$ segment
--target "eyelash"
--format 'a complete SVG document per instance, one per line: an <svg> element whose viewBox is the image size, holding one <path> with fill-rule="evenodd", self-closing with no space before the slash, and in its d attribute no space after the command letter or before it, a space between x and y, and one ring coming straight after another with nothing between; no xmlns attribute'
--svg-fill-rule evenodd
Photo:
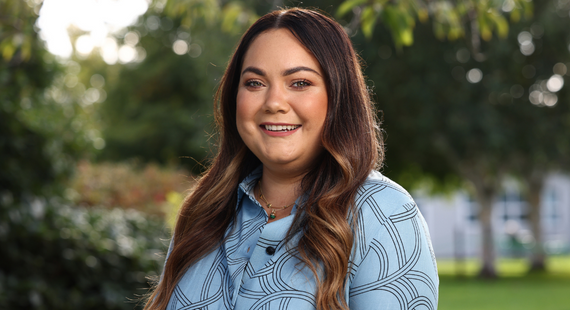
<svg viewBox="0 0 570 310"><path fill-rule="evenodd" d="M312 85L308 80L302 79L304 80L298 80L293 82L292 85L294 87L302 89ZM257 80L249 80L245 82L245 86L248 87L255 87L253 88L259 87L263 85L264 84ZM304 85L298 85L302 83Z"/></svg>
<svg viewBox="0 0 570 310"><path fill-rule="evenodd" d="M302 83L305 85L301 86L294 86L299 88L303 88L313 85L307 80L302 79L304 80L299 80L292 83L293 85Z"/></svg>
<svg viewBox="0 0 570 310"><path fill-rule="evenodd" d="M245 82L245 86L248 87L261 87L259 86L263 85L260 81L254 80L249 80ZM257 84L258 85L253 85L253 84Z"/></svg>

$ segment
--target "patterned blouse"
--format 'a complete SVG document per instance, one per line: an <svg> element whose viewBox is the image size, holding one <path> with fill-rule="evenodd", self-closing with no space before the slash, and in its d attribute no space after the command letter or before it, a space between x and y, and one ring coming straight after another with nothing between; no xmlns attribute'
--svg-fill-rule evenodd
<svg viewBox="0 0 570 310"><path fill-rule="evenodd" d="M227 309L246 310L293 309L298 310L315 309L315 280L312 272L295 257L296 245L300 236L296 235L288 246L284 239L293 219L292 215L268 224L265 211L253 196L253 189L262 172L261 167L241 182L238 189L237 221L228 228L226 241L218 248L190 267L177 285L167 307L168 310L183 309ZM374 170L359 191L356 199L357 217L357 235L351 258L351 267L346 276L347 282L345 296L351 310L433 309L437 309L438 293L438 282L437 269L429 235L426 224L411 196L401 187ZM297 212L294 206L292 214Z"/></svg>

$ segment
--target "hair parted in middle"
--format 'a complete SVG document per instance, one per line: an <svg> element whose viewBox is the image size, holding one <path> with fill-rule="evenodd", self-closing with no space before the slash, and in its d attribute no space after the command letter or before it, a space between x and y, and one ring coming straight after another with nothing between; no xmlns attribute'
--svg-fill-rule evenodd
<svg viewBox="0 0 570 310"><path fill-rule="evenodd" d="M301 181L301 192L306 193L308 198L295 217L287 238L300 233L297 250L299 259L312 271L317 281L316 305L318 310L331 309L349 309L344 294L351 250L355 241L351 219L355 217L354 202L357 191L372 170L380 167L385 156L378 120L363 77L360 64L351 42L343 28L335 21L321 13L311 10L293 8L272 12L262 17L252 25L242 37L228 65L216 95L215 117L219 132L218 152L212 164L183 203L174 232L173 248L166 263L162 278L144 309L165 309L175 287L187 268L208 253L220 246L226 230L236 216L237 189L239 182L262 163L247 147L239 135L236 124L236 99L244 57L250 45L260 34L273 29L287 29L316 59L322 68L328 96L327 114L321 137L323 150L318 159Z"/></svg>

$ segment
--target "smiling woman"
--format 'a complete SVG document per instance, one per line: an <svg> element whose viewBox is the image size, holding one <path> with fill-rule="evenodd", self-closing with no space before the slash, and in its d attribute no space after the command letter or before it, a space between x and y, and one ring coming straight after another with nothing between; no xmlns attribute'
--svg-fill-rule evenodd
<svg viewBox="0 0 570 310"><path fill-rule="evenodd" d="M438 289L437 271L425 222L413 200L405 190L376 171L383 161L383 146L378 125L355 52L343 28L333 20L315 11L294 8L270 13L260 18L243 36L226 70L217 95L216 119L220 130L219 151L213 163L184 202L179 215L162 277L144 309L184 309L197 308L222 309L436 309Z"/></svg>
<svg viewBox="0 0 570 310"><path fill-rule="evenodd" d="M286 183L296 183L307 173L322 150L321 135L327 112L327 90L318 61L300 43L288 29L277 29L262 33L251 45L245 55L236 102L237 111L236 115L237 129L245 144L263 164L264 170L288 179ZM294 202L298 195L292 188L289 197L280 194L284 204ZM269 184L264 184L269 178L262 178L262 187L270 188ZM278 189L283 194L283 185Z"/></svg>

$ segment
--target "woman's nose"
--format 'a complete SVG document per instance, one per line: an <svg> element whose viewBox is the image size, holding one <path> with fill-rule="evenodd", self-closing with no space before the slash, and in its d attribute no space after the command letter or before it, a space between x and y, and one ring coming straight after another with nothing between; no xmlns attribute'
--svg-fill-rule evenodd
<svg viewBox="0 0 570 310"><path fill-rule="evenodd" d="M264 107L266 113L286 113L289 111L290 107L287 101L288 97L286 91L283 87L274 85L269 87L266 97Z"/></svg>

